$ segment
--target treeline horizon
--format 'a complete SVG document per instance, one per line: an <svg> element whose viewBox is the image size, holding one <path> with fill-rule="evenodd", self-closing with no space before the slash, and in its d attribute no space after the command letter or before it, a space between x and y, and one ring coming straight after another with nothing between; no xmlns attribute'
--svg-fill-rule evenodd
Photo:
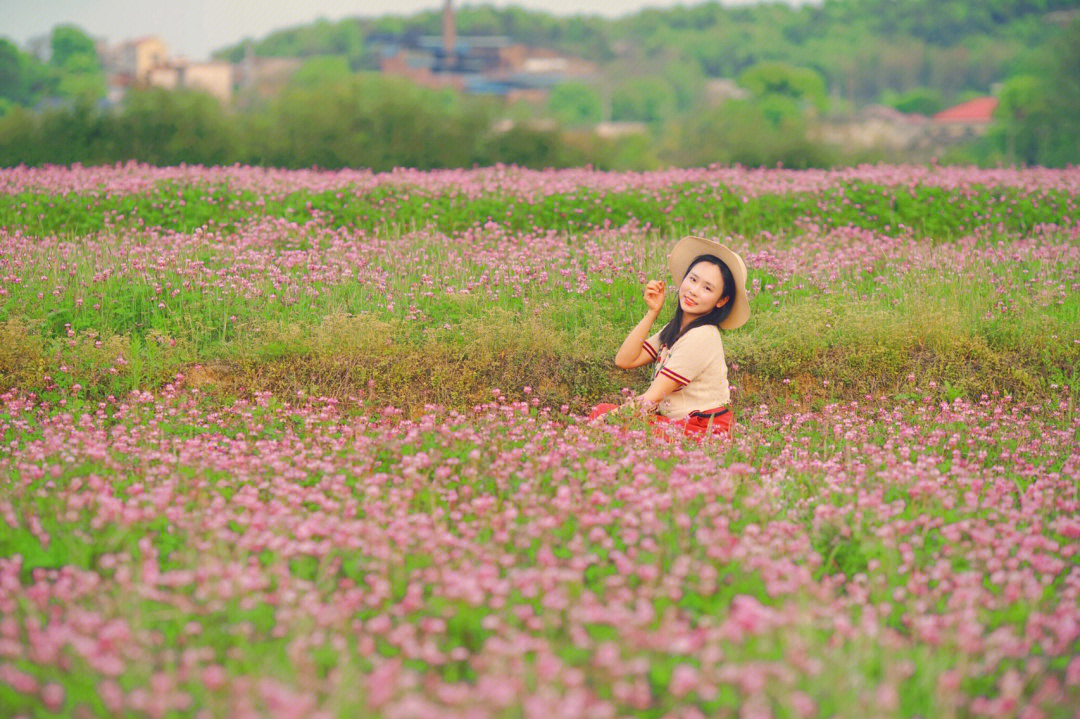
<svg viewBox="0 0 1080 719"><path fill-rule="evenodd" d="M462 7L456 13L461 34L505 34L513 40L554 47L570 54L604 60L598 79L568 80L553 87L546 103L507 103L501 98L430 89L370 70L374 38L439 32L439 13L319 22L273 33L252 46L256 54L300 56L306 61L272 98L242 91L227 105L194 90L131 89L119 106L103 107L104 75L91 38L77 28L59 25L51 35L51 59L42 62L0 38L0 166L138 161L161 165L179 164L388 169L405 166L426 169L507 163L535 168L591 165L599 169L634 170L724 164L751 166L826 167L867 162L924 162L933 157L942 163L1064 166L1080 160L1080 18L1062 29L1050 13L1080 13L1080 0L1002 0L973 7L957 2L826 0L820 7L759 4L728 9L715 3L640 12L623 18L559 17L514 8ZM824 145L809 139L815 124L849 115L854 98L870 96L901 111L931 114L950 100L982 94L991 81L1001 102L987 135L973 142L909 152ZM729 74L749 97L718 102L705 97L706 77ZM592 129L603 120L638 122L646 131L616 139L601 138ZM698 51L708 47L722 50L723 62L717 65ZM868 69L876 85L861 86L856 73ZM241 45L218 53L230 60Z"/></svg>
<svg viewBox="0 0 1080 719"><path fill-rule="evenodd" d="M717 2L645 10L613 18L586 15L564 16L512 6L467 5L454 8L458 35L505 36L511 41L551 49L600 64L606 78L621 83L639 76L664 77L678 71L690 82L710 77L735 77L760 62L779 62L814 71L821 77L830 97L842 104L906 104L933 111L966 98L965 94L989 92L993 84L1039 67L1041 46L1066 30L1069 15L1080 15L1080 0L996 0L980 3L958 0L824 0L820 4L760 2L728 7ZM431 10L402 15L324 20L274 31L259 39L250 38L212 53L216 58L240 63L250 47L255 56L275 57L339 56L355 71L378 69L378 44L392 38L401 41L442 33L442 11Z"/></svg>
<svg viewBox="0 0 1080 719"><path fill-rule="evenodd" d="M591 165L599 169L636 170L708 164L781 165L794 168L827 167L843 161L838 149L807 141L802 119L789 117L774 125L757 102L738 101L672 129L669 137L659 144L645 134L606 140L591 132L541 126L523 120L504 132L492 128L501 108L496 101L467 101L451 90L432 90L395 77L366 73L313 86L291 86L267 103L245 109L228 108L206 93L190 90L145 89L132 91L117 111L103 111L84 103L40 113L18 108L0 118L0 166L82 165L111 164L133 160L156 165L195 164L208 166L241 164L290 168L324 168L364 167L378 172L400 167L428 169L510 164L539 169Z"/></svg>

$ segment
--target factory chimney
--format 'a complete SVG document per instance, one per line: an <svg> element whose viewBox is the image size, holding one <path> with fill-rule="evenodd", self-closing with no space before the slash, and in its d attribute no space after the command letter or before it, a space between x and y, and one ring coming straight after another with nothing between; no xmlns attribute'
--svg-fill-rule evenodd
<svg viewBox="0 0 1080 719"><path fill-rule="evenodd" d="M446 66L452 68L456 65L456 28L454 14L452 4L452 0L445 0L443 11L443 46Z"/></svg>

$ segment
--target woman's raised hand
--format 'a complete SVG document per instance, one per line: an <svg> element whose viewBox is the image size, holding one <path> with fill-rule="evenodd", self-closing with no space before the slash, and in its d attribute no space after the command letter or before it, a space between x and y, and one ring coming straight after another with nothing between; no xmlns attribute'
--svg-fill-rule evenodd
<svg viewBox="0 0 1080 719"><path fill-rule="evenodd" d="M665 283L662 281L654 280L648 282L645 287L644 294L644 299L648 307L651 311L658 312L662 309L665 297Z"/></svg>

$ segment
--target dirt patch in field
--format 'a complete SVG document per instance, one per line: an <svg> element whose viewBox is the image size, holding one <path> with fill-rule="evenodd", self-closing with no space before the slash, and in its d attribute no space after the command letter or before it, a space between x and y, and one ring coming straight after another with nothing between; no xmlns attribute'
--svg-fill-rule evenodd
<svg viewBox="0 0 1080 719"><path fill-rule="evenodd" d="M131 375L133 363L120 366L122 374L109 373L108 361L118 355L116 348L87 349L69 361L46 348L38 336L23 326L4 325L6 344L0 342L0 391L14 387L31 392L64 392L55 380L81 383L80 397L118 396L134 387L154 391L176 381L213 398L250 397L257 392L269 392L289 402L300 396L330 396L346 406L362 403L374 408L397 407L413 418L424 413L429 404L466 411L497 396L575 412L585 412L598 402L621 402L624 388L640 394L649 384L649 367L628 371L616 369L607 348L598 351L586 338L571 343L537 322L520 320L491 323L478 319L476 325L440 334L410 335L399 328L363 318L335 315L311 331L301 328L261 329L250 343L229 348L232 356L187 363L174 358ZM1026 346L1015 349L992 348L978 336L939 332L929 344L923 331L878 335L854 332L830 341L804 341L801 334L770 332L768 326L756 334L734 335L727 350L733 407L744 410L766 404L773 407L814 408L826 402L930 397L935 401L1010 394L1018 400L1043 401L1054 390L1050 385L1076 382L1073 356L1067 353L1053 359Z"/></svg>
<svg viewBox="0 0 1080 719"><path fill-rule="evenodd" d="M310 355L263 361L223 362L185 372L187 384L217 396L250 396L256 392L269 392L286 399L303 395L332 397L347 407L364 402L377 409L392 405L414 418L423 414L428 404L463 410L494 399L496 390L511 401L536 401L537 405L584 413L599 401L621 402L624 386L641 393L649 383L646 369L624 372L608 362L502 351L482 360L448 351L436 352L428 348L391 357L341 358ZM976 399L983 394L1009 394L1035 401L1046 397L1026 371L1003 362L988 367L973 363L964 373L944 373L942 360L926 354L910 364L906 373L867 373L858 378L827 371L836 359L780 377L746 364L730 372L733 406L747 408L764 404L804 410L828 402L932 397L936 401L948 401L960 396Z"/></svg>

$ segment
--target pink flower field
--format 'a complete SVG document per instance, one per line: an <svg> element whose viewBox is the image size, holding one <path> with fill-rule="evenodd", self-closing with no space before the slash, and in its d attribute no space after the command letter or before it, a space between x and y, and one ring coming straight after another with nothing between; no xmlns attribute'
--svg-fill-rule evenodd
<svg viewBox="0 0 1080 719"><path fill-rule="evenodd" d="M714 168L660 173L529 172L507 167L452 172L337 173L131 166L0 170L0 322L0 494L0 717L757 717L1080 717L1080 368L1080 224L1070 215L1006 229L1002 202L977 194L992 186L1020 212L1032 212L1047 192L1074 208L1080 171L867 167L825 173ZM607 362L642 311L640 282L665 274L665 252L681 226L597 225L580 230L514 229L509 218L480 217L465 229L351 224L317 211L303 221L257 208L293 193L387 193L400 209L411 192L450 212L452 199L533 201L587 187L629 203L685 182L779 202L792 193L821 193L815 212L840 214L874 193L926 192L942 203L982 198L955 233L939 237L908 227L826 226L804 216L783 227L733 234L698 224L742 252L750 272L751 321L724 338L733 383L734 435L701 443L653 437L642 422L590 423L574 408L618 393L615 383L582 398L551 385L487 386L485 399L408 409L387 376L349 386L345 397L313 390L302 378L285 390L224 393L203 383L204 365L238 367L338 351L392 358L412 346L471 348L466 330L491 321L496 335L526 321L545 323L571 360ZM173 228L152 192L224 186L247 191L242 220ZM36 231L27 214L42 193L58 206L90 205L93 230ZM390 327L351 348L348 319L367 316ZM624 394L644 389L643 375L623 374ZM132 224L128 200L153 221Z"/></svg>
<svg viewBox="0 0 1080 719"><path fill-rule="evenodd" d="M5 702L30 713L257 716L331 716L356 712L401 716L844 715L1068 716L1080 699L1079 418L1065 401L1027 407L1004 398L952 403L914 400L886 411L845 403L814 413L753 413L736 439L696 447L651 442L643 432L600 427L501 397L464 415L434 407L419 421L400 420L393 412L350 417L319 397L286 405L265 396L209 412L181 382L156 397L142 392L74 415L18 394L3 395L3 521L23 552L0 560L0 674ZM30 568L63 557L60 569Z"/></svg>

